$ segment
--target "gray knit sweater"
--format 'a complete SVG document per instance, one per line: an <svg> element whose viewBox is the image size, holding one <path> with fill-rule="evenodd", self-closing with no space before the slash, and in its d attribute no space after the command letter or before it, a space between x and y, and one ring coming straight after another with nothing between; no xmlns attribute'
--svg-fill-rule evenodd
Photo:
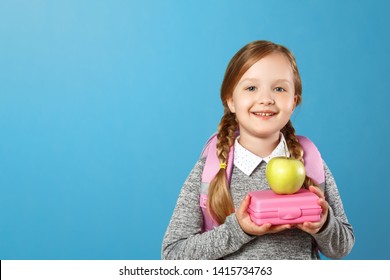
<svg viewBox="0 0 390 280"><path fill-rule="evenodd" d="M330 258L342 258L350 252L354 244L354 236L352 226L348 223L334 178L324 161L325 177L325 196L330 207L327 222L318 234L311 235L296 228L277 233L260 236L250 236L241 229L234 213L227 217L225 223L205 233L201 233L203 219L199 203L201 176L204 165L206 159L200 159L195 166L182 187L175 209L163 240L162 249L162 259L169 259L302 259L319 259L319 251L324 255ZM266 164L263 160L250 176L245 175L240 169L234 166L230 186L231 193L236 209L249 191L269 189L265 174Z"/></svg>

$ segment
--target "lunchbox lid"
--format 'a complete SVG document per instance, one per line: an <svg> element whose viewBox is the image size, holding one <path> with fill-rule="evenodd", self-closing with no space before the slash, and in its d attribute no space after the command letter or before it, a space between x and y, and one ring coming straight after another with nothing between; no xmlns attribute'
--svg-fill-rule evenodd
<svg viewBox="0 0 390 280"><path fill-rule="evenodd" d="M273 212L279 212L283 209L288 208L288 209L297 208L297 207L302 210L307 209L319 209L320 207L318 204L318 196L306 189L301 188L297 193L285 195L277 194L271 190L267 190L255 191L249 193L251 199L249 207L250 212L254 213Z"/></svg>

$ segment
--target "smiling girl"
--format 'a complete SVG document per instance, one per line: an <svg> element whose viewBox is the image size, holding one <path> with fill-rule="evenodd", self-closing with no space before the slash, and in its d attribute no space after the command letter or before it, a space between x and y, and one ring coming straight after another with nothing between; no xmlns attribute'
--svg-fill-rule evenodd
<svg viewBox="0 0 390 280"><path fill-rule="evenodd" d="M322 209L320 222L307 222L295 225L288 224L282 225L263 224L259 226L252 222L247 211L250 202L249 191L269 189L265 174L265 168L271 158L284 155L284 146L288 147L288 156L303 161L303 150L296 136L290 118L295 108L301 103L302 87L300 77L294 56L286 47L267 41L255 41L245 46L237 52L228 65L221 89L221 99L225 110L218 128L217 154L221 167L208 187L207 209L218 225L208 231L204 230L204 221L199 201L202 190L201 178L206 158L201 158L196 164L183 186L163 241L162 252L162 259L319 259L319 252L330 258L342 258L350 252L354 244L354 237L352 226L348 223L334 178L324 161L325 183L322 190L308 176L303 185L319 197L318 202ZM226 167L231 149L234 150L234 164L230 180L227 179Z"/></svg>

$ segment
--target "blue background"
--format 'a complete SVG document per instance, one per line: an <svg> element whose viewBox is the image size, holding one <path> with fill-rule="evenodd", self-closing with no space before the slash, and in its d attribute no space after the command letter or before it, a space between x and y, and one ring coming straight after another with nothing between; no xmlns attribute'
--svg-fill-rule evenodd
<svg viewBox="0 0 390 280"><path fill-rule="evenodd" d="M390 25L388 1L185 1L68 0L64 1L34 0L0 0L0 259L159 259L162 240L182 184L198 158L204 142L216 129L222 112L219 96L219 89L227 63L239 48L253 40L266 39L285 45L296 55L303 82L303 104L295 112L292 119L298 133L310 137L318 146L337 181L346 212L355 230L356 244L348 259L390 259L389 191L389 105Z"/></svg>

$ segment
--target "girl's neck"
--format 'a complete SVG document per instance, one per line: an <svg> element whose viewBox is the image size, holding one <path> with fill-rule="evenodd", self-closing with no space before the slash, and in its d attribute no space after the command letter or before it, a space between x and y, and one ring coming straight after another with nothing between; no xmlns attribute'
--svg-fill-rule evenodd
<svg viewBox="0 0 390 280"><path fill-rule="evenodd" d="M266 137L259 137L247 135L240 135L240 136L238 140L239 144L249 151L260 157L264 158L271 154L274 149L276 148L279 143L280 139L280 132L279 132Z"/></svg>

